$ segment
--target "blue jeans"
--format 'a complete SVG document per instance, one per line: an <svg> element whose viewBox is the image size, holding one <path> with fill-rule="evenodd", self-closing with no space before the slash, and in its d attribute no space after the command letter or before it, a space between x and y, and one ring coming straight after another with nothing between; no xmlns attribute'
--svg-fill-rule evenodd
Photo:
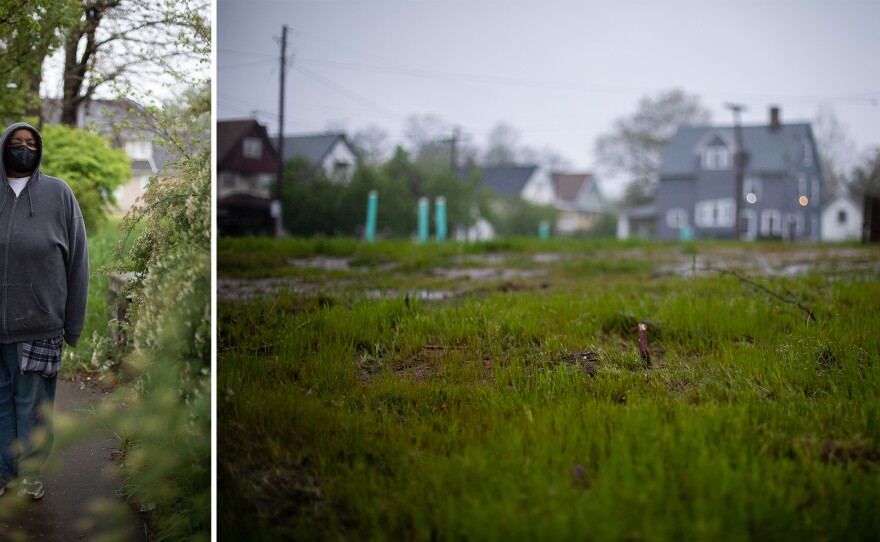
<svg viewBox="0 0 880 542"><path fill-rule="evenodd" d="M57 377L46 378L36 373L22 373L19 366L19 349L16 343L0 343L0 484L7 482L18 474L21 478L37 475L48 457L54 438L52 423L52 409L54 405Z"/></svg>

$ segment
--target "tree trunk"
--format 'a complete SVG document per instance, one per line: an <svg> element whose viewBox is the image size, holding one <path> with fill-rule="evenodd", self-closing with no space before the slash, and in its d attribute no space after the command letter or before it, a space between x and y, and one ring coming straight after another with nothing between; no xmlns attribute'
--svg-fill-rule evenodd
<svg viewBox="0 0 880 542"><path fill-rule="evenodd" d="M92 89L87 88L87 92L83 93L83 86L86 81L86 74L98 48L96 41L96 31L101 22L106 11L118 5L119 1L107 1L96 0L83 3L84 17L78 25L71 27L65 41L65 53L63 91L63 97L61 107L61 122L72 127L77 127L78 112L81 105L90 98ZM77 55L80 43L84 37L86 41L81 57Z"/></svg>
<svg viewBox="0 0 880 542"><path fill-rule="evenodd" d="M23 81L24 90L26 99L25 104L25 117L37 119L36 129L41 131L43 122L42 109L42 101L40 97L40 87L42 79L42 74L40 70L36 70L27 74L25 81Z"/></svg>

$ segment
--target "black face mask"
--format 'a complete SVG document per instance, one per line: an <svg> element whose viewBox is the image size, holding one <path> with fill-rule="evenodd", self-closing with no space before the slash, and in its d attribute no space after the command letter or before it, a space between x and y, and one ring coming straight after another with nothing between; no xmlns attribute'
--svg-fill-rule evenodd
<svg viewBox="0 0 880 542"><path fill-rule="evenodd" d="M38 159L38 151L30 149L24 145L16 147L8 147L4 148L3 158L5 166L10 170L22 173L31 173L36 167Z"/></svg>

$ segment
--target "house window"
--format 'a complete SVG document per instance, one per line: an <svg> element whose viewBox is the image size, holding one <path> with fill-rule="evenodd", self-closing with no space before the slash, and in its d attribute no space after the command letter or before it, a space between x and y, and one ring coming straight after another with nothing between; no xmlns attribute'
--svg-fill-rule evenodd
<svg viewBox="0 0 880 542"><path fill-rule="evenodd" d="M725 147L721 146L711 146L704 149L702 157L702 165L704 169L711 170L723 170L729 168L731 158L729 150Z"/></svg>
<svg viewBox="0 0 880 542"><path fill-rule="evenodd" d="M126 141L124 145L126 153L131 159L138 160L148 160L151 156L152 145L150 141L141 141L135 140L133 141Z"/></svg>
<svg viewBox="0 0 880 542"><path fill-rule="evenodd" d="M804 157L803 161L804 165L808 167L812 165L813 158L812 147L809 141L804 141L803 145L804 151Z"/></svg>
<svg viewBox="0 0 880 542"><path fill-rule="evenodd" d="M259 185L260 189L268 191L272 185L276 178L276 175L266 173L259 176Z"/></svg>
<svg viewBox="0 0 880 542"><path fill-rule="evenodd" d="M262 155L262 142L259 138L245 137L242 142L242 152L244 157L254 159L260 159Z"/></svg>
<svg viewBox="0 0 880 542"><path fill-rule="evenodd" d="M767 237L780 236L782 232L781 225L781 214L779 210L773 209L767 209L761 212L761 235Z"/></svg>
<svg viewBox="0 0 880 542"><path fill-rule="evenodd" d="M235 188L236 180L234 174L228 171L223 171L225 172L220 173L221 182L221 186L225 188Z"/></svg>
<svg viewBox="0 0 880 542"><path fill-rule="evenodd" d="M801 212L793 213L794 232L796 237L800 237L804 234L805 222L804 214Z"/></svg>
<svg viewBox="0 0 880 542"><path fill-rule="evenodd" d="M702 201L697 203L695 209L695 221L697 226L702 227L731 227L734 223L733 216L734 200L731 198L722 198L724 199L708 200Z"/></svg>
<svg viewBox="0 0 880 542"><path fill-rule="evenodd" d="M759 177L749 176L743 180L743 198L749 203L753 204L762 199L762 182Z"/></svg>
<svg viewBox="0 0 880 542"><path fill-rule="evenodd" d="M741 217L745 224L745 239L750 240L754 240L757 236L757 213L755 209L748 208L741 211Z"/></svg>
<svg viewBox="0 0 880 542"><path fill-rule="evenodd" d="M847 214L845 210L839 210L837 216L837 220L838 224L846 224L847 220Z"/></svg>
<svg viewBox="0 0 880 542"><path fill-rule="evenodd" d="M798 174L798 196L807 196L807 176L804 174Z"/></svg>
<svg viewBox="0 0 880 542"><path fill-rule="evenodd" d="M669 228L674 229L680 229L688 226L688 218L686 209L676 208L672 208L667 211L666 218L666 223Z"/></svg>
<svg viewBox="0 0 880 542"><path fill-rule="evenodd" d="M811 185L811 193L810 198L813 205L818 205L819 199L819 182L817 178L813 178Z"/></svg>
<svg viewBox="0 0 880 542"><path fill-rule="evenodd" d="M346 176L351 166L351 164L347 162L336 160L333 165L333 173L337 178Z"/></svg>

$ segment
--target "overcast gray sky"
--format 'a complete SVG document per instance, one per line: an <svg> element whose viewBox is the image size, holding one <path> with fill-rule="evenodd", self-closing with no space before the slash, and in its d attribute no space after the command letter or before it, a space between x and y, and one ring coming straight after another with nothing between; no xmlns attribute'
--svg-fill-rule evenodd
<svg viewBox="0 0 880 542"><path fill-rule="evenodd" d="M217 119L255 117L275 134L277 130L280 40L282 25L288 25L289 70L286 80L285 133L311 133L341 126L351 133L373 124L385 129L394 143L404 143L403 132L407 116L431 114L460 129L476 145L484 148L488 131L502 121L516 128L524 145L555 150L582 172L594 169L593 147L597 137L612 130L614 119L635 113L640 98L677 88L698 96L711 111L714 124L731 124L732 117L725 102L745 103L744 124L765 123L769 105L780 105L783 122L814 120L820 107L831 107L861 151L880 144L880 2L873 0L791 0L689 1L607 0L574 2L542 1L283 1L217 0Z"/></svg>

